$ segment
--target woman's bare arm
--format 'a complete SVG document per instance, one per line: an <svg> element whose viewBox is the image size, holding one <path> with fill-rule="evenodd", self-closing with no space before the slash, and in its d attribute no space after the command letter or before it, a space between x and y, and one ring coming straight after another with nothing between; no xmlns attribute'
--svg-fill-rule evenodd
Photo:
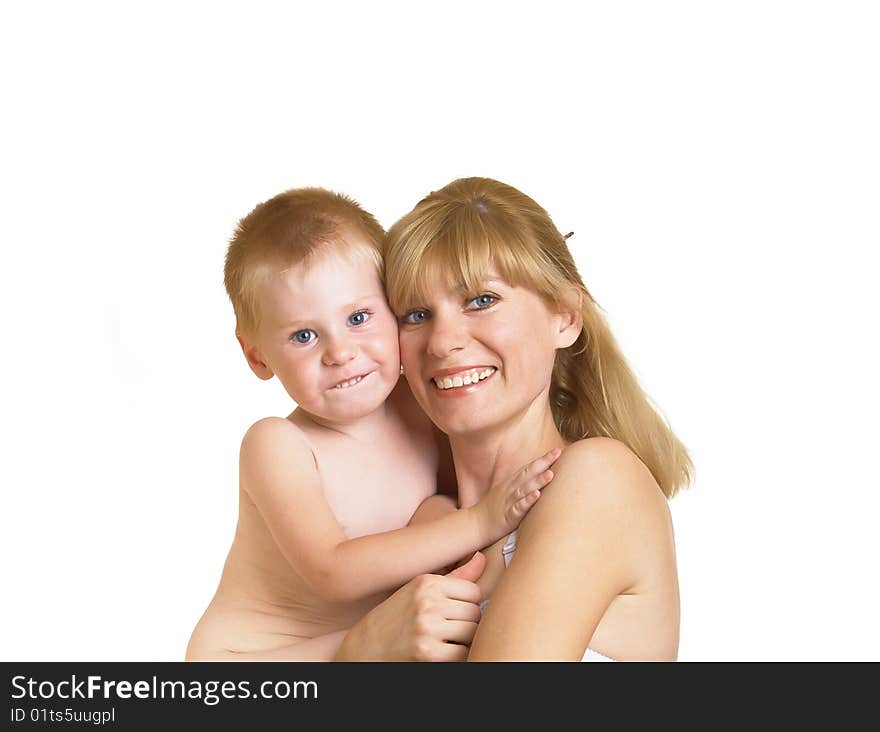
<svg viewBox="0 0 880 732"><path fill-rule="evenodd" d="M623 444L606 438L595 438L570 445L557 463L555 481L520 527L515 558L495 588L474 640L468 660L580 660L598 624L613 599L633 586L645 552L650 552L655 543L665 541L664 524L665 500L649 471Z"/></svg>

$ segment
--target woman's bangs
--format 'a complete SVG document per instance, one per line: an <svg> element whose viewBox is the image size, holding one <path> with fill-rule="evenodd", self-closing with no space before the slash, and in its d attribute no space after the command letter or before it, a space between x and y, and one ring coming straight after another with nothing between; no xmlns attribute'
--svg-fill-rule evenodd
<svg viewBox="0 0 880 732"><path fill-rule="evenodd" d="M445 225L431 232L411 231L393 257L393 267L388 270L388 296L393 310L399 314L430 303L432 290L440 283L453 292L460 292L465 296L479 294L485 287L485 280L490 267L510 285L526 287L542 294L550 292L541 264L535 261L536 247L524 233L510 226L505 226L505 221L469 207L462 207L446 220Z"/></svg>

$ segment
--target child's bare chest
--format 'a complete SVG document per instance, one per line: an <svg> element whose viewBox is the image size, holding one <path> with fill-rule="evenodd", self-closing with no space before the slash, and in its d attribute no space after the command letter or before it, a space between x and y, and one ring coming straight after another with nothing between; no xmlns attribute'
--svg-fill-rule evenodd
<svg viewBox="0 0 880 732"><path fill-rule="evenodd" d="M433 441L420 441L404 434L390 433L370 444L348 440L312 440L315 451L326 499L342 527L347 538L397 529L405 526L421 502L436 491L437 457Z"/></svg>

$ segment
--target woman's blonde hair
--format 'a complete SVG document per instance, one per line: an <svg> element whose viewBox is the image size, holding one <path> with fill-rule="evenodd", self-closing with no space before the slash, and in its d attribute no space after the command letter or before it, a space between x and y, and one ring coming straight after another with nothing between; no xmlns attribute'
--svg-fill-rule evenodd
<svg viewBox="0 0 880 732"><path fill-rule="evenodd" d="M392 226L386 239L385 263L387 292L392 309L398 314L427 301L427 284L437 275L444 277L449 287L477 294L490 261L510 285L525 287L537 293L554 310L570 309L575 297L579 298L584 327L574 345L556 352L549 398L554 420L563 438L570 442L593 436L605 436L622 441L643 461L668 499L692 480L693 466L687 451L649 401L626 362L601 311L583 283L564 238L543 208L516 188L487 178L458 179L420 201L415 208Z"/></svg>

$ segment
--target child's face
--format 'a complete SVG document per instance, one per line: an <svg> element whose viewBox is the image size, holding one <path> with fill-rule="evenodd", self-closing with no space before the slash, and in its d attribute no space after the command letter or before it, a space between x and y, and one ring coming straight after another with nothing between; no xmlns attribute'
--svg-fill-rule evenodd
<svg viewBox="0 0 880 732"><path fill-rule="evenodd" d="M278 377L293 400L310 415L329 422L345 422L366 416L382 405L399 380L399 353L397 320L389 308L375 265L359 250L346 253L330 252L308 266L298 265L272 278L260 294L261 325L255 343L241 341L251 367L262 378Z"/></svg>

